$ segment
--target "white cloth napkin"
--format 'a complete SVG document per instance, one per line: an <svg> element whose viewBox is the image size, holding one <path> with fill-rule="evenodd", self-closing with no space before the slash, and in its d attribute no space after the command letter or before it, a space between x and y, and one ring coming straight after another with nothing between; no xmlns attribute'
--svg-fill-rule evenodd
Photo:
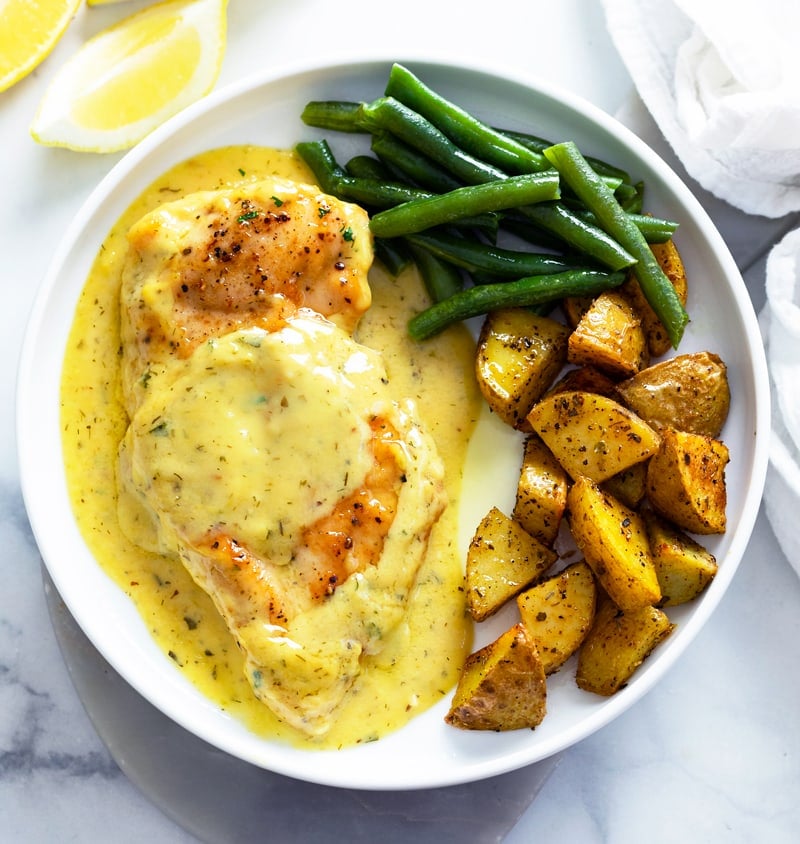
<svg viewBox="0 0 800 844"><path fill-rule="evenodd" d="M745 0L736 4L726 0L603 0L608 29L641 97L689 174L713 194L748 213L776 217L800 209L800 4L795 0Z"/></svg>
<svg viewBox="0 0 800 844"><path fill-rule="evenodd" d="M800 0L752 0L735 3L724 0L603 0L609 32L643 100L665 138L692 178L711 193L745 213L776 219L800 208ZM791 565L800 573L800 530L796 516L800 510L800 231L789 232L771 251L766 266L766 302L760 317L770 374L773 402L770 462L765 491L765 509L776 536Z"/></svg>
<svg viewBox="0 0 800 844"><path fill-rule="evenodd" d="M765 492L766 512L777 538L789 561L800 575L800 530L798 526L798 509L800 505L800 228L788 233L773 249L768 256L766 285L767 301L759 317L766 348L771 381L773 410L772 437L770 445L770 463Z"/></svg>

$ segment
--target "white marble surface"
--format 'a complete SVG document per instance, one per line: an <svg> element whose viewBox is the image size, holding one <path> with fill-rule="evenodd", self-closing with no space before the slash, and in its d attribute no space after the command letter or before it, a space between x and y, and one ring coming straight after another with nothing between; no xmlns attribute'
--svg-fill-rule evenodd
<svg viewBox="0 0 800 844"><path fill-rule="evenodd" d="M0 175L5 201L0 204L0 279L11 319L0 340L0 543L4 551L0 572L0 840L12 842L191 842L199 839L175 822L190 790L210 806L214 781L185 745L170 744L168 728L143 767L136 732L157 723L95 658L66 633L53 600L60 641L88 701L80 654L89 662L99 730L108 738L113 754L102 743L71 682L48 611L40 561L29 530L20 495L15 452L14 384L26 317L57 240L78 207L119 156L93 156L40 148L29 139L27 127L52 72L86 36L143 3L81 11L64 42L36 73L0 97ZM469 804L495 813L494 832L464 833L462 840L502 840L515 844L543 835L560 842L795 842L800 823L800 582L782 555L762 514L734 584L707 626L660 685L619 720L562 754L549 778L550 766L472 791ZM278 67L302 54L335 58L416 53L437 58L478 56L497 67L542 74L615 113L658 145L658 133L630 96L632 84L611 45L598 4L590 0L500 0L490 5L467 0L455 5L409 1L387 7L359 0L338 7L312 0L230 0L229 43L220 86L267 64ZM448 841L448 813L469 811L435 794L420 795L416 817L442 809L441 824L399 826L392 807L345 802L337 796L284 791L281 805L269 804L263 790L251 792L249 810L269 841L281 829L280 841L339 840L320 831L313 839L301 824L284 827L285 819L315 809L348 811L349 841L370 828L370 839ZM743 270L756 306L762 301L764 252L795 219L772 221L745 217L710 199L707 204ZM252 822L237 829L187 823L204 841L223 842L258 838ZM215 759L216 776L225 774L224 762ZM230 777L250 776L232 765Z"/></svg>

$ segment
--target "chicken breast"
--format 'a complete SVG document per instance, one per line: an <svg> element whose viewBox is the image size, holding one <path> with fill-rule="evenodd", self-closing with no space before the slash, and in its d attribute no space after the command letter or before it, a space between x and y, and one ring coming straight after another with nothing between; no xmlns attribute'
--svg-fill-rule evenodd
<svg viewBox="0 0 800 844"><path fill-rule="evenodd" d="M123 387L131 414L150 381L175 357L186 358L204 340L252 325L272 330L299 308L310 308L351 333L372 301L367 277L373 255L367 214L361 208L321 193L314 187L276 178L233 189L200 192L160 206L129 229L129 248L123 271L121 325L123 349Z"/></svg>
<svg viewBox="0 0 800 844"><path fill-rule="evenodd" d="M364 266L366 246L355 256L352 238L340 233L338 250L326 235L327 252L346 268L312 277L303 270L301 295L291 285L273 295L275 310L237 309L235 292L250 290L229 261L226 280L231 297L224 308L172 304L155 319L147 315L148 292L167 277L171 291L181 287L181 261L171 252L128 275L122 302L128 328L123 351L129 362L126 399L133 411L119 459L120 524L129 537L146 549L179 556L195 581L210 595L246 657L247 674L255 694L281 718L309 735L327 732L366 655L379 651L389 632L401 622L434 525L446 505L442 462L411 401L396 398L381 355L355 341L350 332L369 301L369 292L353 265ZM286 241L302 256L317 248L318 226L302 215L284 222L277 240L270 225L250 234L249 248L268 278L277 276L271 265L287 266ZM208 227L202 209L237 206L235 191L221 198L203 194L180 201L181 243L205 242L187 223L195 202L197 226ZM132 263L141 263L143 231L153 226L143 221L132 230ZM355 219L355 211L315 194L340 220ZM169 207L158 212L158 238L165 242ZM274 195L274 184L248 190L247 195ZM192 248L186 270L191 279L197 271ZM346 285L354 295L333 297ZM132 374L158 371L145 380ZM330 311L323 315L308 303Z"/></svg>

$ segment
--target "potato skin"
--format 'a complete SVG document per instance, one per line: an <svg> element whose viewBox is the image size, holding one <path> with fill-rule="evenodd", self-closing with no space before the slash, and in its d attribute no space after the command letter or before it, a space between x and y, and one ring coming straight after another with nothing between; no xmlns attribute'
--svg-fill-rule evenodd
<svg viewBox="0 0 800 844"><path fill-rule="evenodd" d="M647 462L640 462L611 477L602 484L603 489L624 504L632 509L637 509L641 504L645 496L646 490Z"/></svg>
<svg viewBox="0 0 800 844"><path fill-rule="evenodd" d="M651 554L645 525L640 514L628 508L608 494L589 478L581 477L574 482L568 494L568 518L574 540L605 591L620 609L631 610L658 604L661 594Z"/></svg>
<svg viewBox="0 0 800 844"><path fill-rule="evenodd" d="M557 392L584 391L597 394L612 398L618 398L616 390L616 382L597 368L590 366L579 366L568 371L552 385L545 395L550 395Z"/></svg>
<svg viewBox="0 0 800 844"><path fill-rule="evenodd" d="M704 535L725 533L726 528L726 512L727 498L725 478L725 468L729 460L729 452L725 443L708 436L669 429L664 429L659 449L649 460L647 478L647 497L655 511L687 532Z"/></svg>
<svg viewBox="0 0 800 844"><path fill-rule="evenodd" d="M522 622L536 643L546 675L554 673L577 651L592 626L598 598L598 587L591 568L585 561L579 561L568 566L558 573L522 592L516 599Z"/></svg>
<svg viewBox="0 0 800 844"><path fill-rule="evenodd" d="M642 607L636 610L622 611L608 599L598 609L593 627L584 641L579 654L575 681L581 689L603 696L611 696L622 688L654 648L672 632L674 626L662 610L652 606Z"/></svg>
<svg viewBox="0 0 800 844"><path fill-rule="evenodd" d="M726 365L718 355L706 351L679 355L653 365L617 385L617 392L626 406L656 429L669 428L718 437L728 416L731 398Z"/></svg>
<svg viewBox="0 0 800 844"><path fill-rule="evenodd" d="M473 653L466 660L448 712L445 717L446 723L462 729L503 731L537 727L545 716L547 692L545 675L536 646L521 623L517 623L494 641Z"/></svg>
<svg viewBox="0 0 800 844"><path fill-rule="evenodd" d="M661 607L679 605L693 600L704 591L716 575L718 567L714 556L699 543L649 509L645 509L642 514L644 518L655 568L662 594Z"/></svg>
<svg viewBox="0 0 800 844"><path fill-rule="evenodd" d="M629 377L644 368L649 362L649 350L639 314L624 294L612 289L597 296L569 337L567 358L570 363L593 366L617 378Z"/></svg>
<svg viewBox="0 0 800 844"><path fill-rule="evenodd" d="M658 449L659 435L650 426L621 404L607 397L583 391L555 392L535 404L528 416L532 428L542 438L556 458L573 479L583 475L599 482L607 479L629 467L650 457Z"/></svg>
<svg viewBox="0 0 800 844"><path fill-rule="evenodd" d="M478 341L475 368L479 388L489 406L505 422L516 429L527 430L526 416L531 407L553 382L565 363L569 328L550 318L537 315L525 309L501 309L492 312L485 318Z"/></svg>
<svg viewBox="0 0 800 844"><path fill-rule="evenodd" d="M537 435L530 435L526 440L512 515L526 531L548 546L552 546L557 536L566 508L568 481L567 474L546 446Z"/></svg>
<svg viewBox="0 0 800 844"><path fill-rule="evenodd" d="M547 571L557 559L556 553L532 536L516 521L493 506L482 520L475 532L468 548L466 566L467 606L474 621L482 621L494 614L497 610Z"/></svg>

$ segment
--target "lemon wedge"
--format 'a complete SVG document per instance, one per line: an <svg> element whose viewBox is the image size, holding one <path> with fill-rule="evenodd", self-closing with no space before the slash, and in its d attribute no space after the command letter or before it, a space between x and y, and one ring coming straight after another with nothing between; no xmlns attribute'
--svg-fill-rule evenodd
<svg viewBox="0 0 800 844"><path fill-rule="evenodd" d="M167 119L210 91L218 78L225 50L227 0L167 0L132 14L89 40L58 72L46 92L31 126L31 135L41 144L83 151L112 152L130 148Z"/></svg>
<svg viewBox="0 0 800 844"><path fill-rule="evenodd" d="M46 58L65 31L80 5L81 0L6 0L0 3L0 91L6 90L28 74Z"/></svg>

